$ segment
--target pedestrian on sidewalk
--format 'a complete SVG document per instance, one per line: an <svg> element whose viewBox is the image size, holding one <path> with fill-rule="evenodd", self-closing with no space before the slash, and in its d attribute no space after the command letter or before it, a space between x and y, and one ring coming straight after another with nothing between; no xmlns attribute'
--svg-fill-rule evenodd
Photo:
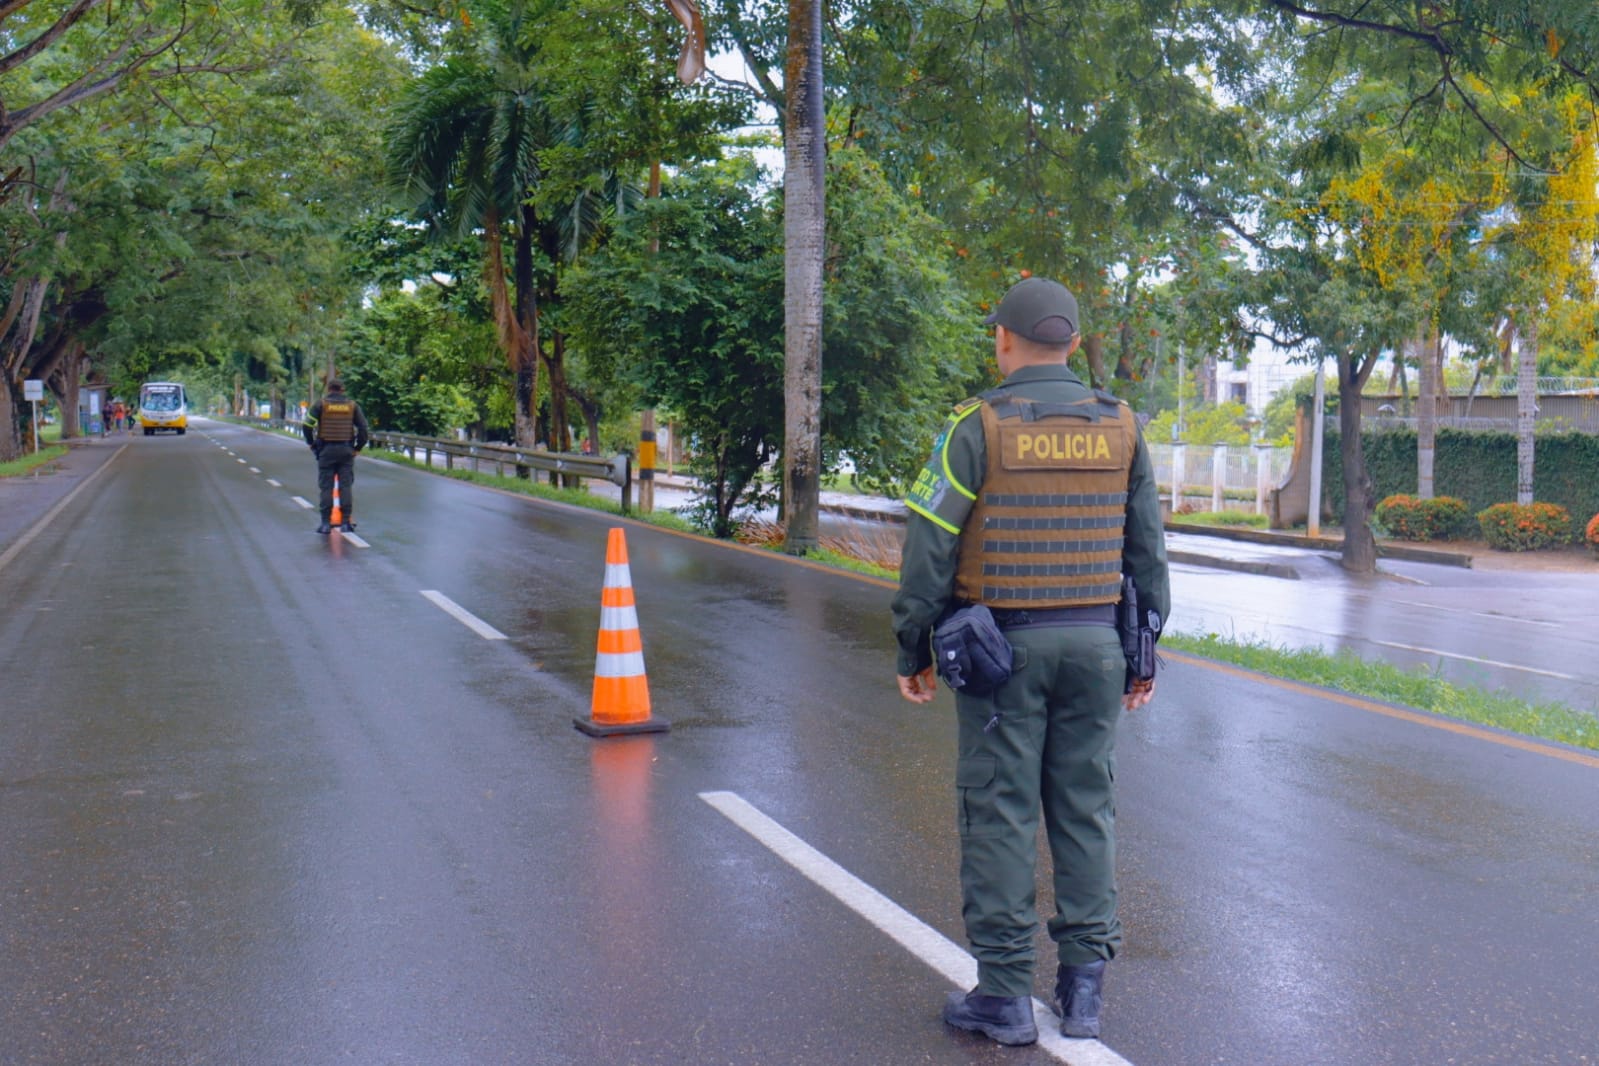
<svg viewBox="0 0 1599 1066"><path fill-rule="evenodd" d="M1167 617L1170 594L1159 505L1150 457L1131 409L1106 392L1089 389L1066 365L1081 340L1076 300L1063 285L1032 277L1010 288L991 317L1002 386L957 405L910 493L899 590L893 602L900 691L914 704L931 701L936 688L930 639L955 608L982 604L999 628L992 638L1012 659L1009 677L984 693L975 684L957 690L958 748L956 767L963 917L979 980L970 993L949 993L944 1021L1008 1045L1037 1040L1032 1004L1035 932L1035 843L1041 811L1052 857L1055 912L1047 927L1059 954L1054 999L1068 1037L1099 1037L1103 971L1122 945L1114 872L1114 745L1120 714L1148 703L1154 681L1131 684L1115 617L1124 572L1134 579L1141 607Z"/></svg>
<svg viewBox="0 0 1599 1066"><path fill-rule="evenodd" d="M370 435L367 421L358 403L345 395L342 381L336 377L328 379L326 396L311 408L303 424L303 436L317 458L320 514L321 520L316 532L325 535L331 534L334 482L338 481L343 532L354 532L353 509L354 458L366 445Z"/></svg>

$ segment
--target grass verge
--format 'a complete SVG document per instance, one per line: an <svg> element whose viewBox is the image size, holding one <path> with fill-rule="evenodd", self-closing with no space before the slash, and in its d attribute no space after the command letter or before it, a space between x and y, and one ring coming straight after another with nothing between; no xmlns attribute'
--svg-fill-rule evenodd
<svg viewBox="0 0 1599 1066"><path fill-rule="evenodd" d="M1504 692L1454 684L1424 670L1408 670L1386 662L1364 660L1349 652L1330 653L1320 649L1290 649L1259 642L1239 642L1213 633L1200 636L1170 633L1162 637L1162 646L1236 665L1277 677L1307 683L1431 712L1456 719L1588 749L1599 750L1599 717L1557 702L1531 702Z"/></svg>
<svg viewBox="0 0 1599 1066"><path fill-rule="evenodd" d="M1265 529L1269 524L1269 516L1238 510L1226 510L1218 512L1175 513L1171 518L1174 523L1205 526L1242 527Z"/></svg>
<svg viewBox="0 0 1599 1066"><path fill-rule="evenodd" d="M0 464L0 477L12 477L27 474L67 453L67 447L62 445L53 445L42 449L36 453L27 455L20 459Z"/></svg>

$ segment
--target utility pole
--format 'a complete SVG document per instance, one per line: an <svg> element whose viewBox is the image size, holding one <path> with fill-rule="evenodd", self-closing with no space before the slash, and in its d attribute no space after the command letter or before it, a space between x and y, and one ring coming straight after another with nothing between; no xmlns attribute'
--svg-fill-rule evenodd
<svg viewBox="0 0 1599 1066"><path fill-rule="evenodd" d="M1307 535L1317 538L1320 534L1320 516L1322 508L1322 476L1325 390L1324 371L1324 360L1318 359L1315 380L1313 407L1311 414L1312 424L1312 434L1309 511L1307 517Z"/></svg>

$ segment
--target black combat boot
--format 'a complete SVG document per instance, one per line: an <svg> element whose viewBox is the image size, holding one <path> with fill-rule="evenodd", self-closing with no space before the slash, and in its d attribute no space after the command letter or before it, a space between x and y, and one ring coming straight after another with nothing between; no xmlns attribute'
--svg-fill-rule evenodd
<svg viewBox="0 0 1599 1066"><path fill-rule="evenodd" d="M356 524L347 517L340 526L341 532L352 533L356 530Z"/></svg>
<svg viewBox="0 0 1599 1066"><path fill-rule="evenodd" d="M1106 963L1103 959L1088 964L1078 965L1061 964L1058 969L1055 993L1055 1005L1062 1019L1062 1036L1076 1038L1098 1038L1100 1034L1100 1015L1102 1000L1103 979Z"/></svg>
<svg viewBox="0 0 1599 1066"><path fill-rule="evenodd" d="M982 1033L999 1043L1011 1046L1027 1045L1036 1042L1038 1035L1030 996L1001 997L982 994L975 990L967 994L949 992L943 1011L943 1021L962 1030Z"/></svg>
<svg viewBox="0 0 1599 1066"><path fill-rule="evenodd" d="M330 523L327 519L323 519L316 529L316 533L323 535L329 535L331 532L331 527Z"/></svg>

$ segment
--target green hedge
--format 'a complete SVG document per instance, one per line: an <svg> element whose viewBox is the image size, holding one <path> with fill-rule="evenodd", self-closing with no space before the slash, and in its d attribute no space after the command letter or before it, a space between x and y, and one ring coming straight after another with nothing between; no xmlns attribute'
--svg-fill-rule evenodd
<svg viewBox="0 0 1599 1066"><path fill-rule="evenodd" d="M1517 500L1517 441L1514 433L1470 431L1440 427L1436 438L1434 494L1462 498L1473 515L1495 504ZM1534 478L1536 500L1566 507L1579 534L1591 516L1599 513L1599 436L1564 432L1536 437ZM1373 488L1373 503L1395 494L1415 493L1417 486L1417 434L1410 429L1362 433L1366 461ZM1324 440L1323 487L1329 509L1341 519L1345 507L1339 433L1329 425Z"/></svg>

